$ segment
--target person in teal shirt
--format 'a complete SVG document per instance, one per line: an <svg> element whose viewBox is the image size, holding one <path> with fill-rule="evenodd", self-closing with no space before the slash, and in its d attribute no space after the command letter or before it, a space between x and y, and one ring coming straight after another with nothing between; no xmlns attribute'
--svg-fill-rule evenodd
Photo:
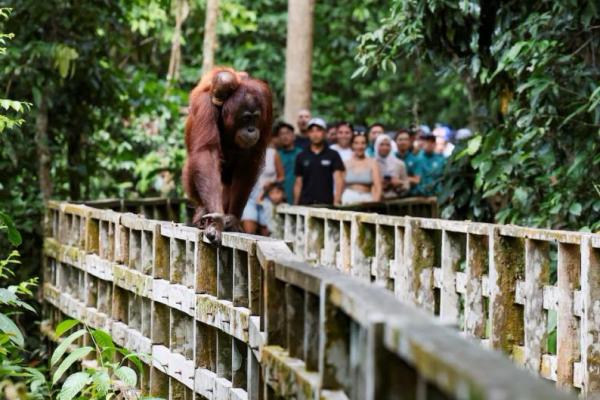
<svg viewBox="0 0 600 400"><path fill-rule="evenodd" d="M423 144L423 148L416 158L417 169L420 175L420 180L415 189L416 194L422 196L435 196L441 191L441 183L446 161L445 157L441 154L435 153L436 139L434 135L425 133L420 136Z"/></svg>
<svg viewBox="0 0 600 400"><path fill-rule="evenodd" d="M416 188L419 183L421 174L419 167L420 167L420 161L417 156L412 151L410 133L408 129L400 129L397 134L396 138L396 142L398 150L395 155L401 160L404 161L409 179L409 181L411 188L407 194L410 196L417 196Z"/></svg>
<svg viewBox="0 0 600 400"><path fill-rule="evenodd" d="M295 136L292 124L284 122L279 122L274 129L274 134L277 139L279 147L278 151L284 168L284 179L283 183L286 201L291 204L293 203L293 188L295 180L294 168L297 155L302 152L302 148L295 145Z"/></svg>

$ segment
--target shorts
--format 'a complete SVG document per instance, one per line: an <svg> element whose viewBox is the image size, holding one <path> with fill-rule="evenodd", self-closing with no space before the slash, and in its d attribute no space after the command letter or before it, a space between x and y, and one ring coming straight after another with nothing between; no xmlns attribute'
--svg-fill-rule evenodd
<svg viewBox="0 0 600 400"><path fill-rule="evenodd" d="M261 204L257 204L256 198L250 197L243 211L241 219L242 221L246 220L253 221L262 226L268 226L269 220L265 207Z"/></svg>
<svg viewBox="0 0 600 400"><path fill-rule="evenodd" d="M348 204L352 204L368 202L373 202L372 192L361 192L351 189L345 189L342 195L341 201L344 205Z"/></svg>

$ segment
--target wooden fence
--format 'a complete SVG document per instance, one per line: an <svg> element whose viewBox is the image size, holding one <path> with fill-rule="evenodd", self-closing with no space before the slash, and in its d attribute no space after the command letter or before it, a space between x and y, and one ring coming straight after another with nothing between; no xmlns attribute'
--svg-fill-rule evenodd
<svg viewBox="0 0 600 400"><path fill-rule="evenodd" d="M446 220L389 216L290 206L283 206L278 208L283 239L293 245L294 252L305 260L345 272L389 289L400 300L414 304L470 336L481 339L485 346L503 350L517 363L564 387L577 387L585 394L600 393L600 235L594 234Z"/></svg>
<svg viewBox="0 0 600 400"><path fill-rule="evenodd" d="M308 399L566 399L571 397L530 374L520 371L501 355L483 349L423 312L401 302L386 290L331 268L315 267L294 255L283 241L241 234L224 234L222 246L214 246L205 241L197 229L170 222L148 219L138 215L80 205L53 202L49 203L44 244L45 261L43 291L46 302L43 330L51 336L52 329L64 318L75 318L91 326L109 331L117 343L134 351L149 354L139 385L142 392L170 399L268 399L283 398ZM302 209L287 209L286 219L299 219L292 211L308 212Z"/></svg>

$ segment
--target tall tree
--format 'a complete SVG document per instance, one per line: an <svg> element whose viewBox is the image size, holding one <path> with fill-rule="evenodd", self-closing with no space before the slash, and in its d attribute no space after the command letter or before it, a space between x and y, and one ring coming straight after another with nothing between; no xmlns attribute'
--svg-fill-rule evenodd
<svg viewBox="0 0 600 400"><path fill-rule="evenodd" d="M174 8L175 20L175 29L174 29L171 47L171 52L167 76L167 81L176 81L179 79L181 58L181 49L182 25L188 16L189 14L189 5L188 0L176 0Z"/></svg>
<svg viewBox="0 0 600 400"><path fill-rule="evenodd" d="M312 91L312 71L313 37L314 9L315 0L288 0L288 7L285 81L285 97L284 116L287 121L294 121L299 110L305 108L310 110Z"/></svg>
<svg viewBox="0 0 600 400"><path fill-rule="evenodd" d="M203 46L203 57L202 70L204 74L214 67L214 56L217 45L217 26L219 10L219 0L207 0L207 4L205 22L205 26Z"/></svg>

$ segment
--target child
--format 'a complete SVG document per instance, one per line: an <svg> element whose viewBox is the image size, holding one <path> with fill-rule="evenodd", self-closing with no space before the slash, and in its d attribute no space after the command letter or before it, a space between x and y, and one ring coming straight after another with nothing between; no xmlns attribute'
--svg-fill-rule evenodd
<svg viewBox="0 0 600 400"><path fill-rule="evenodd" d="M274 232L274 214L276 206L285 202L286 202L284 187L281 182L272 182L265 190L261 203L263 210L266 223L266 230L261 232L262 235L267 236L273 232Z"/></svg>

